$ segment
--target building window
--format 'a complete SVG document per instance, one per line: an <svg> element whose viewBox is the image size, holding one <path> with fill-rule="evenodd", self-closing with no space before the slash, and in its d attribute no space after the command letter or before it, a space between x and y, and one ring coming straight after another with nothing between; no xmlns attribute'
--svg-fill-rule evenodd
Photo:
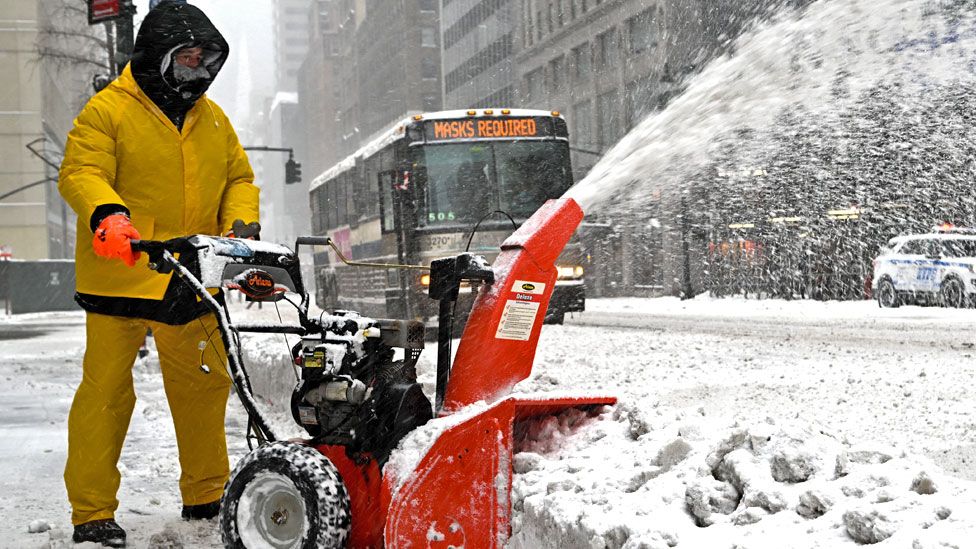
<svg viewBox="0 0 976 549"><path fill-rule="evenodd" d="M615 143L622 134L622 130L618 113L618 94L615 90L598 96L597 115L599 126L599 138L598 142L601 150L605 150Z"/></svg>
<svg viewBox="0 0 976 549"><path fill-rule="evenodd" d="M549 73L550 81L549 88L551 92L555 92L561 89L565 80L565 60L564 56L559 56L549 62Z"/></svg>
<svg viewBox="0 0 976 549"><path fill-rule="evenodd" d="M656 40L655 23L652 9L648 9L636 16L628 20L628 32L630 40L630 49L631 53L640 53L651 49L656 46Z"/></svg>
<svg viewBox="0 0 976 549"><path fill-rule="evenodd" d="M543 92L542 88L543 80L543 70L540 68L527 73L525 78L526 94L526 103L530 105L530 106L541 102L543 98Z"/></svg>
<svg viewBox="0 0 976 549"><path fill-rule="evenodd" d="M595 47L595 56L598 69L603 69L613 67L616 63L616 50L615 29L612 29L597 36Z"/></svg>
<svg viewBox="0 0 976 549"><path fill-rule="evenodd" d="M591 59L589 45L588 43L577 47L572 50L573 61L574 65L574 77L577 82L582 82L588 80L591 70Z"/></svg>
<svg viewBox="0 0 976 549"><path fill-rule="evenodd" d="M537 11L536 20L536 29L537 31L536 36L537 40L542 40L543 31L542 10Z"/></svg>
<svg viewBox="0 0 976 549"><path fill-rule="evenodd" d="M437 63L431 57L426 57L422 59L421 66L421 75L423 79L434 79L438 78L438 74L439 72Z"/></svg>
<svg viewBox="0 0 976 549"><path fill-rule="evenodd" d="M426 12L432 12L436 11L437 7L437 0L420 0L419 4L420 6L420 10ZM449 3L446 0L445 4Z"/></svg>
<svg viewBox="0 0 976 549"><path fill-rule="evenodd" d="M575 135L575 142L585 148L593 148L592 113L591 100L586 100L574 105L572 118L574 130L573 135Z"/></svg>
<svg viewBox="0 0 976 549"><path fill-rule="evenodd" d="M432 28L421 28L421 47L437 47L436 29Z"/></svg>
<svg viewBox="0 0 976 549"><path fill-rule="evenodd" d="M482 0L461 16L458 20L445 30L443 38L445 48L450 48L455 44L480 26L489 17L506 4L500 0ZM400 5L399 1L396 5Z"/></svg>
<svg viewBox="0 0 976 549"><path fill-rule="evenodd" d="M469 82L476 76L488 70L498 62L510 58L513 52L512 35L508 33L445 75L445 88L448 93Z"/></svg>
<svg viewBox="0 0 976 549"><path fill-rule="evenodd" d="M469 106L473 108L490 107L488 108L511 106L513 102L513 86L509 85L509 86L490 95Z"/></svg>
<svg viewBox="0 0 976 549"><path fill-rule="evenodd" d="M548 33L552 33L554 29L554 7L552 1L548 2L547 21Z"/></svg>

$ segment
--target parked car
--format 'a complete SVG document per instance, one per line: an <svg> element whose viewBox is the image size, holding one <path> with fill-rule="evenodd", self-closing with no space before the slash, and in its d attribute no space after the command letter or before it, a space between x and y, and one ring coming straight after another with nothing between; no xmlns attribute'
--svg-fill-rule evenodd
<svg viewBox="0 0 976 549"><path fill-rule="evenodd" d="M874 261L873 289L880 307L897 307L903 304L939 304L949 307L967 307L973 304L976 293L976 230L941 227L928 234L905 235L893 238Z"/></svg>

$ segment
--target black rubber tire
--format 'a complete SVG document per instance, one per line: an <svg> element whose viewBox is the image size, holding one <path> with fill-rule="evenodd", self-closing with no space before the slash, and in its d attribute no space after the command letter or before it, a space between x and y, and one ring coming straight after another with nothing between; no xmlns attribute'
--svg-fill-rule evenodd
<svg viewBox="0 0 976 549"><path fill-rule="evenodd" d="M337 469L326 457L313 448L294 443L278 441L257 448L238 462L227 483L221 503L219 521L224 546L230 548L249 549L287 547L300 547L304 549L345 547L351 524L349 497ZM301 521L292 520L295 515L301 515Z"/></svg>
<svg viewBox="0 0 976 549"><path fill-rule="evenodd" d="M876 291L877 302L880 308L898 308L901 304L901 300L897 293L893 283L890 278L884 277L879 282Z"/></svg>
<svg viewBox="0 0 976 549"><path fill-rule="evenodd" d="M954 276L950 276L943 280L940 289L940 294L943 307L962 308L966 306L967 298L963 282Z"/></svg>

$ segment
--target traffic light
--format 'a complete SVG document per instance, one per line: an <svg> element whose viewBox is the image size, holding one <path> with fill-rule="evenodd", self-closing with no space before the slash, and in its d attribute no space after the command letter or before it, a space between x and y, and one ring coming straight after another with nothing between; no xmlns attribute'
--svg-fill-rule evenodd
<svg viewBox="0 0 976 549"><path fill-rule="evenodd" d="M288 184L301 183L301 164L296 161L290 156L285 165L285 183Z"/></svg>

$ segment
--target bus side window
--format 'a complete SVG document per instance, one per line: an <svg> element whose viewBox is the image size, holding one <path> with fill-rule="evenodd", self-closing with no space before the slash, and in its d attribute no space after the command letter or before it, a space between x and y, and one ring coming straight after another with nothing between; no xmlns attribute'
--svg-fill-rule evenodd
<svg viewBox="0 0 976 549"><path fill-rule="evenodd" d="M394 170L381 171L377 175L377 179L379 187L379 195L381 199L382 225L383 232L389 232L395 230L393 199L393 188L396 171Z"/></svg>
<svg viewBox="0 0 976 549"><path fill-rule="evenodd" d="M420 226L427 226L430 208L430 199L428 193L428 175L425 166L414 165L410 176L414 188L411 190L414 201L414 206L416 210L416 218Z"/></svg>
<svg viewBox="0 0 976 549"><path fill-rule="evenodd" d="M325 201L326 206L325 209L325 226L328 231L336 227L336 212L335 189L336 181L333 179L327 182L324 187Z"/></svg>
<svg viewBox="0 0 976 549"><path fill-rule="evenodd" d="M350 172L346 172L337 177L336 194L336 200L338 208L338 214L337 226L349 224L349 218L347 194L349 177Z"/></svg>

